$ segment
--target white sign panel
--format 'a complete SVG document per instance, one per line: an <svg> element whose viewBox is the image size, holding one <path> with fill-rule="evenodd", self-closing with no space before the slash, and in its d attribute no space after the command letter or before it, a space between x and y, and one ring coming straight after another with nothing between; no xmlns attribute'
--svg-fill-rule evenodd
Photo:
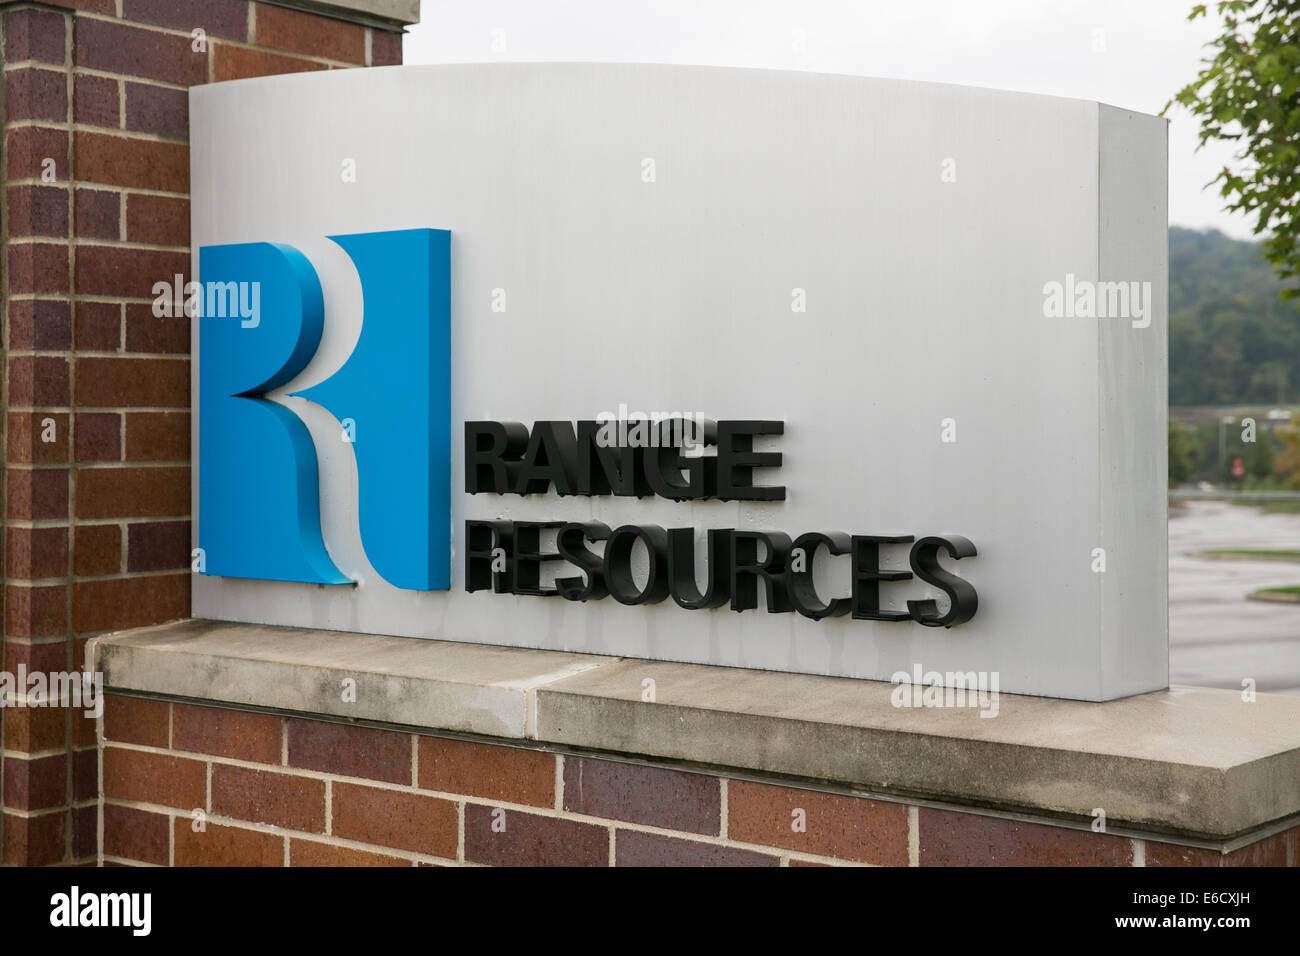
<svg viewBox="0 0 1300 956"><path fill-rule="evenodd" d="M297 489L319 514L322 579L264 580L227 572L251 518L272 457L228 451L240 432L200 390L220 377L215 340L195 332L195 549L222 550L193 582L196 617L891 680L896 672L991 675L1003 691L1102 701L1167 685L1166 514L1166 121L1089 102L937 85L814 74L640 65L514 64L384 68L245 80L191 89L193 246L200 282L235 264L243 244L274 243L299 255L319 284L324 316L287 382L268 377L260 401L278 405L278 429L305 428ZM557 458L576 452L540 440L535 423L628 422L659 411L717 423L723 438L698 450L716 472L698 498L602 494L599 480L556 494ZM434 338L433 391L444 388L450 415L426 404L392 344L360 354L381 320L418 343L438 315L395 305L411 295L428 305L427 279L346 238L427 229L449 278L448 339ZM432 492L401 529L413 469L393 466L426 429L404 425L414 402L450 431L450 488ZM521 423L532 452L501 452L502 482L522 480L530 494L496 493L490 464L466 488L465 423L489 450L495 424ZM732 529L720 606L688 609L676 598L691 552L699 590L708 585L708 531ZM556 549L557 530L529 522L611 529L603 541L568 532L617 596L518 593L592 584L580 561L535 559ZM449 538L408 578L398 553L449 519ZM263 287L259 334L276 335L286 307ZM669 590L658 529L678 529ZM225 365L244 361L235 330ZM760 487L785 489L774 501L750 493Z"/></svg>

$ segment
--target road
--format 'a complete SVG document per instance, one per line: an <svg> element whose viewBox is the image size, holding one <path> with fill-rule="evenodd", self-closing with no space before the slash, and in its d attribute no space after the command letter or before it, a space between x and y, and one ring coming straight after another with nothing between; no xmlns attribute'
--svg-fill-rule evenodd
<svg viewBox="0 0 1300 956"><path fill-rule="evenodd" d="M1258 692L1300 695L1300 604L1279 604L1245 600L1248 593L1261 587L1300 585L1300 562L1214 560L1191 557L1194 552L1227 548L1300 549L1300 515L1265 513L1258 508L1213 501L1189 501L1171 512L1169 524L1170 683L1240 689L1244 678L1253 678Z"/></svg>

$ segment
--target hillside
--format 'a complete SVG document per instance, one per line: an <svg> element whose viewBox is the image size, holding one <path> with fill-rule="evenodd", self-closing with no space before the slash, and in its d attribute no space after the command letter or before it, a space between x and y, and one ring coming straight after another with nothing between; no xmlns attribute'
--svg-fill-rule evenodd
<svg viewBox="0 0 1300 956"><path fill-rule="evenodd" d="M1282 286L1268 265L1256 257L1256 243L1230 239L1217 231L1201 232L1172 226L1169 233L1170 337L1169 401L1172 406L1300 403L1300 300L1282 304L1277 294Z"/></svg>

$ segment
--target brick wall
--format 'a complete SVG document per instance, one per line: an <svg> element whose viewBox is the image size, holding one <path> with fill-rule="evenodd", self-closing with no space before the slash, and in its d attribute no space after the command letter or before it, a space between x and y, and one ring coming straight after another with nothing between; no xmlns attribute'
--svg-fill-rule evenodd
<svg viewBox="0 0 1300 956"><path fill-rule="evenodd" d="M3 280L5 447L3 486L3 671L80 669L85 640L96 633L186 617L189 611L189 321L153 317L153 284L190 273L187 87L201 83L285 72L393 64L401 61L401 34L251 0L54 0L48 3L0 3L0 47L3 51ZM59 709L16 708L0 711L3 717L3 863L30 864L92 860L96 851L96 758L93 722Z"/></svg>
<svg viewBox="0 0 1300 956"><path fill-rule="evenodd" d="M662 767L263 713L254 713L110 694L103 718L103 862L110 864L205 865L766 865L1069 865L1146 866L1284 865L1300 862L1300 826L1229 853L1031 822Z"/></svg>

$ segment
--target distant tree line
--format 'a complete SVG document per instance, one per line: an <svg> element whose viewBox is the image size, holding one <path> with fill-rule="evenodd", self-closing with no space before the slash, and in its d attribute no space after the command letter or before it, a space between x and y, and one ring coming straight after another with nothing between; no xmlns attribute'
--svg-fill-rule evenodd
<svg viewBox="0 0 1300 956"><path fill-rule="evenodd" d="M1281 301L1283 285L1269 264L1261 258L1258 243L1230 239L1217 231L1200 232L1172 226L1169 235L1169 401L1171 406L1212 405L1300 404L1300 300Z"/></svg>

